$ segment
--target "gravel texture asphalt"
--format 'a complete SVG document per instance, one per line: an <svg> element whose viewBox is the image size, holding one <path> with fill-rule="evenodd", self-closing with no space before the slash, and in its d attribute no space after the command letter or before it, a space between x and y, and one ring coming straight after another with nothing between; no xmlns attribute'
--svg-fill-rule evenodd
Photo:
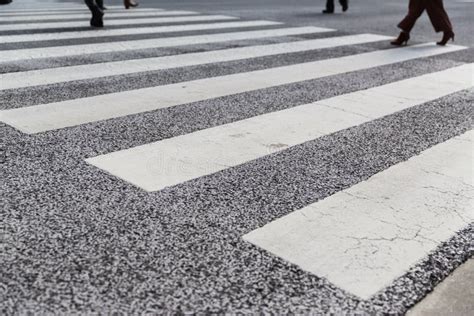
<svg viewBox="0 0 474 316"><path fill-rule="evenodd" d="M453 270L472 256L473 224L468 225L387 287L368 300L364 301L338 288L325 279L311 274L242 240L243 235L280 217L358 183L433 146L472 129L474 125L474 89L466 90L357 126L331 134L248 163L155 192L148 193L86 163L84 159L316 101L474 62L473 48L467 50L229 96L32 135L24 134L5 124L0 124L3 150L0 157L2 168L0 311L4 314L141 313L200 313L403 314L428 293ZM344 15L321 16L313 1L264 0L260 1L144 1L141 5L239 16L245 19L269 19L295 25L313 25L338 28L336 33L151 49L53 59L38 59L0 64L0 73L97 63L107 61L151 57L361 33L391 34L397 30L387 25L398 19L405 4L393 0L382 3L370 0ZM9 109L274 67L392 48L385 41L267 57L0 91L0 109ZM473 21L466 18L469 3L446 1L462 34L469 35L465 28ZM0 45L0 50L69 45L71 40ZM417 41L433 40L425 23L421 23ZM74 39L74 44L95 43L98 39ZM465 36L457 44L470 45L473 41ZM131 36L121 36L119 40L138 39ZM150 37L172 36L168 34L154 34ZM167 168L156 161L155 168ZM100 42L118 38L101 38ZM1 34L18 34L14 31Z"/></svg>

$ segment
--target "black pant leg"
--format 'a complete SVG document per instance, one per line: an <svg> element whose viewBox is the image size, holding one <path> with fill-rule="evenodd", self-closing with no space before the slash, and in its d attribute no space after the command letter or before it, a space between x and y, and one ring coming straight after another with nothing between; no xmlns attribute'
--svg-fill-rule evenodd
<svg viewBox="0 0 474 316"><path fill-rule="evenodd" d="M92 12L95 8L96 4L94 0L84 0L85 3Z"/></svg>
<svg viewBox="0 0 474 316"><path fill-rule="evenodd" d="M326 10L330 11L334 11L334 0L327 0L326 5Z"/></svg>

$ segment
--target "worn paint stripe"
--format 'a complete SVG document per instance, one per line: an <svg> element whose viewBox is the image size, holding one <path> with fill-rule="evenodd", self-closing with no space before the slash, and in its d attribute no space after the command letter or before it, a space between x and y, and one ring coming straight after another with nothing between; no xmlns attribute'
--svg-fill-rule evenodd
<svg viewBox="0 0 474 316"><path fill-rule="evenodd" d="M368 299L408 271L408 269L424 258L440 244L474 221L474 175L473 164L474 130L435 146L408 160L391 167L356 185L272 222L245 235L243 239L284 259L315 275L326 278L339 287L364 299Z"/></svg>

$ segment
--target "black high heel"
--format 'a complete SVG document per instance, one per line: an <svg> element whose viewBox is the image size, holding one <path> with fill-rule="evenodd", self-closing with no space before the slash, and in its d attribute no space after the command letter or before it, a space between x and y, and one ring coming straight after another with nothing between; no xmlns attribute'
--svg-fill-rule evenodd
<svg viewBox="0 0 474 316"><path fill-rule="evenodd" d="M401 32L398 37L398 38L392 41L391 40L391 45L398 46L400 46L407 45L408 41L409 41L410 37L409 33L403 32Z"/></svg>
<svg viewBox="0 0 474 316"><path fill-rule="evenodd" d="M449 40L455 41L454 40L455 36L454 32L450 31L446 32L444 32L443 36L441 41L437 42L437 45L441 46L445 46Z"/></svg>

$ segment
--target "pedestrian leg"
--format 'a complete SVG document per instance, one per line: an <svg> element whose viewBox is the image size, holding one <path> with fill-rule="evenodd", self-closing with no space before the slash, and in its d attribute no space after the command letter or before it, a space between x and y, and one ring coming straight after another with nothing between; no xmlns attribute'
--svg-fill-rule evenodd
<svg viewBox="0 0 474 316"><path fill-rule="evenodd" d="M103 27L103 16L104 14L102 10L100 9L95 0L84 0L86 5L87 5L90 10L92 14L92 17L90 21L90 25L94 27Z"/></svg>
<svg viewBox="0 0 474 316"><path fill-rule="evenodd" d="M452 25L448 15L444 7L442 0L425 0L426 4L426 9L431 22L436 32L443 32L443 37L441 41L437 42L437 44L443 46L447 44L450 39L454 40L455 34L454 34Z"/></svg>
<svg viewBox="0 0 474 316"><path fill-rule="evenodd" d="M410 0L409 2L409 6L408 13L405 17L398 25L399 28L404 32L409 34L414 26L417 20L425 10L425 1L423 0ZM427 0L430 1L432 0Z"/></svg>
<svg viewBox="0 0 474 316"><path fill-rule="evenodd" d="M453 30L451 22L447 13L444 7L442 0L425 0L426 4L426 9L431 22L436 32L452 32Z"/></svg>
<svg viewBox="0 0 474 316"><path fill-rule="evenodd" d="M397 46L407 45L410 38L410 33L415 24L417 20L421 15L425 9L424 2L423 0L410 0L409 5L408 12L404 19L397 26L402 30L398 37L395 40L391 41L391 44Z"/></svg>
<svg viewBox="0 0 474 316"><path fill-rule="evenodd" d="M326 9L322 11L323 13L328 14L334 13L334 0L327 0L326 5Z"/></svg>
<svg viewBox="0 0 474 316"><path fill-rule="evenodd" d="M339 2L342 7L342 11L345 12L348 10L349 2L349 0L339 0Z"/></svg>
<svg viewBox="0 0 474 316"><path fill-rule="evenodd" d="M96 0L96 3L97 5L102 11L107 9L104 5L104 1L102 0Z"/></svg>

